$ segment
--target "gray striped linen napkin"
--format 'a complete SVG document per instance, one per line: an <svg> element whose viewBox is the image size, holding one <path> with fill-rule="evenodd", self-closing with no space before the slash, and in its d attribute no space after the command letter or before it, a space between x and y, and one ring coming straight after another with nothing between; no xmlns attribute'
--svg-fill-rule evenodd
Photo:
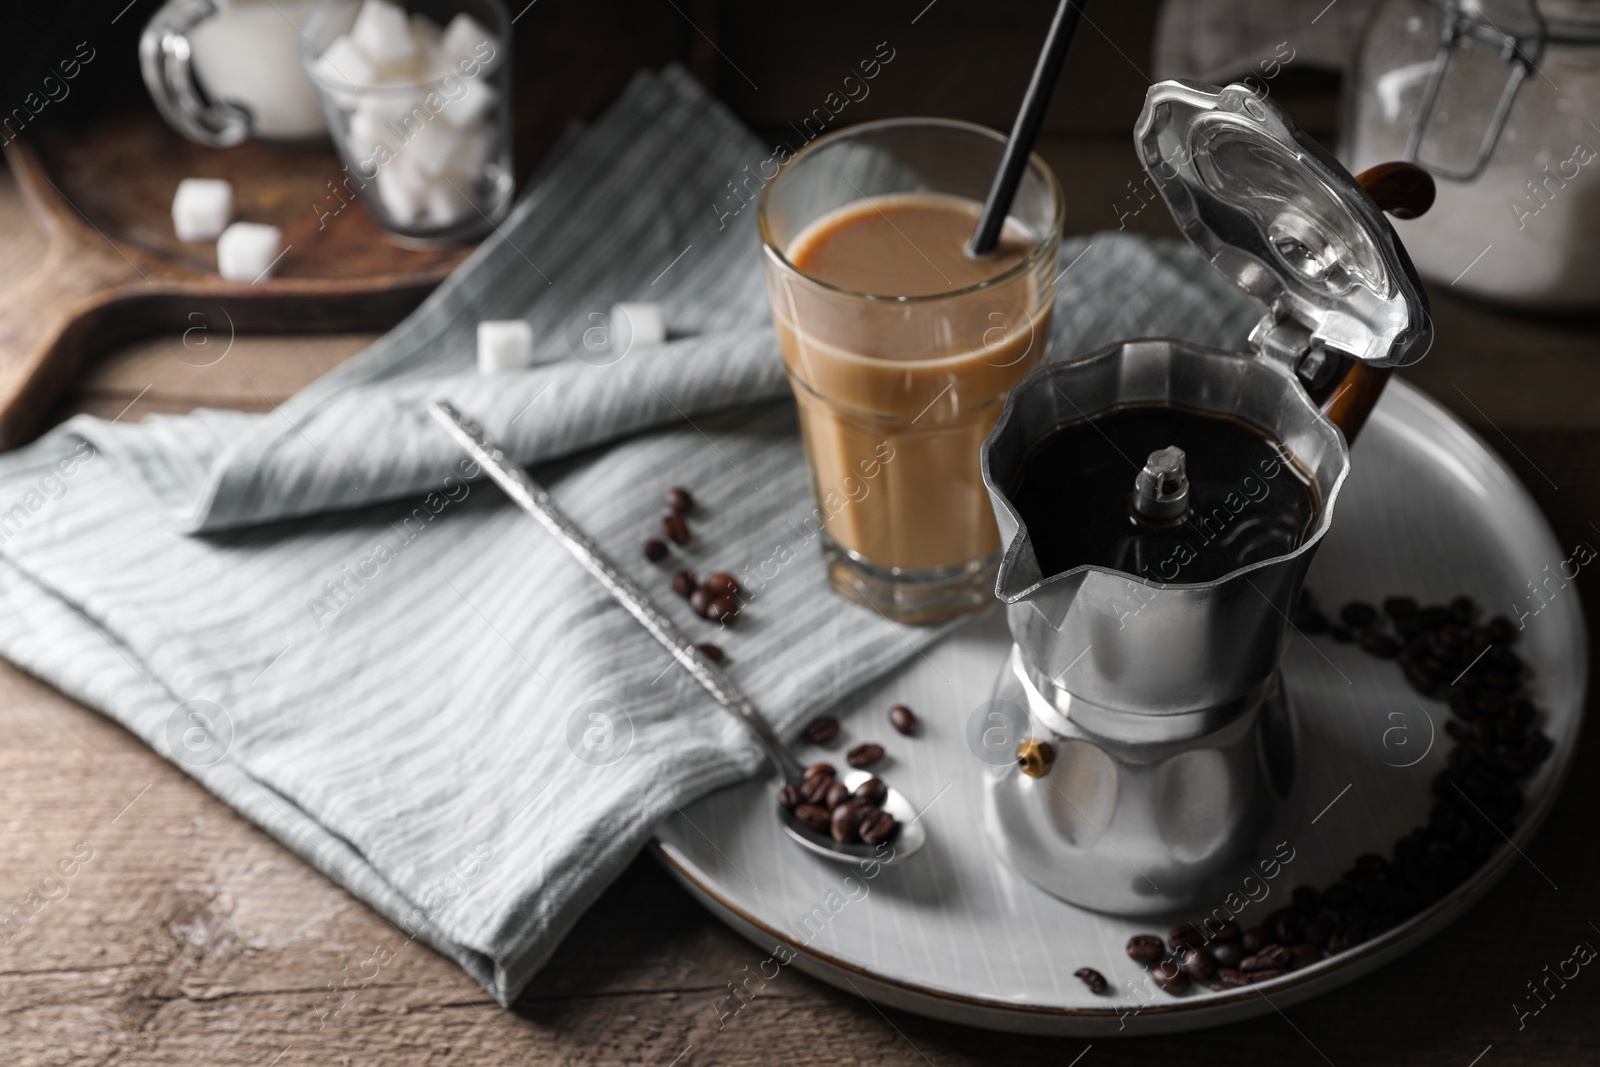
<svg viewBox="0 0 1600 1067"><path fill-rule="evenodd" d="M0 654L119 722L396 925L453 958L504 1004L515 997L579 916L675 808L759 770L759 755L734 723L535 525L474 474L423 408L442 395L481 420L647 588L664 588L664 572L639 557L669 484L690 485L701 503L685 565L754 575L747 617L723 638L733 672L785 734L948 631L897 626L825 592L796 427L766 307L752 207L731 215L728 184L771 153L680 71L640 75L605 115L561 144L502 228L395 331L270 414L200 411L128 425L79 416L0 462ZM1137 334L1239 344L1256 313L1188 247L1100 234L1066 245L1053 344L1059 357ZM611 363L570 341L616 300L662 302L673 339ZM480 378L473 363L476 321L522 316L533 323L542 362L529 371ZM660 600L691 631L704 627L675 596Z"/></svg>

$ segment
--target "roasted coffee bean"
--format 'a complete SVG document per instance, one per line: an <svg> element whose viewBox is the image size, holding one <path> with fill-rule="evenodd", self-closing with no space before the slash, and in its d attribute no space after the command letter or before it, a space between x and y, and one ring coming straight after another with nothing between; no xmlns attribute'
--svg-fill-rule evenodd
<svg viewBox="0 0 1600 1067"><path fill-rule="evenodd" d="M1353 902L1355 898L1355 887L1349 881L1341 881L1333 884L1324 890L1324 900L1326 905L1333 910L1338 911Z"/></svg>
<svg viewBox="0 0 1600 1067"><path fill-rule="evenodd" d="M672 582L673 591L680 596L687 598L693 593L698 586L696 573L691 568L678 571L673 577Z"/></svg>
<svg viewBox="0 0 1600 1067"><path fill-rule="evenodd" d="M1223 942L1238 941L1242 935L1242 929L1236 922L1230 921L1224 922L1214 928L1210 927L1209 920L1206 925L1206 929L1211 932L1213 941Z"/></svg>
<svg viewBox="0 0 1600 1067"><path fill-rule="evenodd" d="M1217 969L1217 961L1212 953L1203 948L1191 947L1183 953L1181 967L1184 973L1198 981L1204 981L1210 979Z"/></svg>
<svg viewBox="0 0 1600 1067"><path fill-rule="evenodd" d="M1161 959L1166 953L1166 947L1161 938L1152 934L1139 934L1130 938L1126 946L1127 955L1136 962L1147 966Z"/></svg>
<svg viewBox="0 0 1600 1067"><path fill-rule="evenodd" d="M1327 631L1330 637L1337 642L1344 644L1348 644L1354 640L1354 634L1351 630L1344 626L1339 624L1330 624Z"/></svg>
<svg viewBox="0 0 1600 1067"><path fill-rule="evenodd" d="M1336 927L1335 921L1326 915L1316 915L1307 920L1304 933L1307 941L1319 949L1327 946L1329 939Z"/></svg>
<svg viewBox="0 0 1600 1067"><path fill-rule="evenodd" d="M802 798L805 802L823 807L825 811L829 810L826 806L826 800L827 794L833 783L832 776L812 775L808 774L803 780L799 788Z"/></svg>
<svg viewBox="0 0 1600 1067"><path fill-rule="evenodd" d="M1401 645L1394 637L1377 630L1369 630L1361 635L1359 642L1362 648L1370 654L1382 658L1393 658L1401 651Z"/></svg>
<svg viewBox="0 0 1600 1067"><path fill-rule="evenodd" d="M645 558L652 562L658 562L666 558L669 553L668 546L660 540L654 539L649 539L644 542L643 551Z"/></svg>
<svg viewBox="0 0 1600 1067"><path fill-rule="evenodd" d="M1516 641L1518 634L1517 627L1505 616L1495 616L1486 625L1489 637L1496 645L1506 645Z"/></svg>
<svg viewBox="0 0 1600 1067"><path fill-rule="evenodd" d="M867 808L862 811L859 833L861 840L870 845L877 845L892 838L897 828L897 823L893 816L886 812L876 808Z"/></svg>
<svg viewBox="0 0 1600 1067"><path fill-rule="evenodd" d="M805 767L803 778L821 777L831 781L837 776L837 771L834 765L826 761L819 761Z"/></svg>
<svg viewBox="0 0 1600 1067"><path fill-rule="evenodd" d="M724 572L714 572L706 578L704 585L716 596L737 596L742 589L734 577Z"/></svg>
<svg viewBox="0 0 1600 1067"><path fill-rule="evenodd" d="M1501 716L1510 710L1511 703L1504 694L1491 691L1483 690L1472 694L1470 700L1470 704L1474 712L1479 712L1492 716Z"/></svg>
<svg viewBox="0 0 1600 1067"><path fill-rule="evenodd" d="M741 609L740 602L735 596L723 595L715 598L708 607L705 614L708 619L717 622L731 623L739 616Z"/></svg>
<svg viewBox="0 0 1600 1067"><path fill-rule="evenodd" d="M804 827L818 833L828 833L831 825L831 817L826 808L814 803L803 803L793 809L796 820Z"/></svg>
<svg viewBox="0 0 1600 1067"><path fill-rule="evenodd" d="M1192 923L1181 923L1170 929L1167 940L1169 944L1175 952L1184 949L1202 946L1207 942L1204 936Z"/></svg>
<svg viewBox="0 0 1600 1067"><path fill-rule="evenodd" d="M1322 910L1324 905L1321 894L1313 887L1308 885L1303 885L1295 888L1291 898L1294 909L1306 916L1313 916Z"/></svg>
<svg viewBox="0 0 1600 1067"><path fill-rule="evenodd" d="M836 718L829 716L822 716L813 720L805 727L804 732L806 739L816 744L825 744L833 740L838 734L840 730L840 725Z"/></svg>
<svg viewBox="0 0 1600 1067"><path fill-rule="evenodd" d="M1320 960L1323 956L1320 950L1315 944L1307 943L1302 943L1290 947L1291 959L1291 967L1296 968L1307 966Z"/></svg>
<svg viewBox="0 0 1600 1067"><path fill-rule="evenodd" d="M875 806L881 806L888 794L888 789L885 783L878 777L871 777L856 787L852 795L853 798Z"/></svg>
<svg viewBox="0 0 1600 1067"><path fill-rule="evenodd" d="M1314 634L1326 632L1329 628L1329 620L1323 613L1312 607L1302 607L1294 614L1293 623L1296 628L1306 634Z"/></svg>
<svg viewBox="0 0 1600 1067"><path fill-rule="evenodd" d="M1236 967L1241 962L1245 955L1242 945L1239 941L1214 942L1210 950L1217 963L1224 967Z"/></svg>
<svg viewBox="0 0 1600 1067"><path fill-rule="evenodd" d="M1278 968L1268 968L1260 970L1244 972L1244 978L1248 984L1256 984L1268 981L1281 976L1285 972Z"/></svg>
<svg viewBox="0 0 1600 1067"><path fill-rule="evenodd" d="M1289 949L1280 944L1271 944L1262 948L1260 952L1242 961L1239 968L1247 973L1254 971L1272 968L1283 968L1287 966L1292 957Z"/></svg>
<svg viewBox="0 0 1600 1067"><path fill-rule="evenodd" d="M705 657L715 663L721 664L726 658L724 650L712 643L700 643L695 646Z"/></svg>
<svg viewBox="0 0 1600 1067"><path fill-rule="evenodd" d="M1412 666L1405 669L1405 679L1412 688L1423 696L1431 696L1439 682L1438 676L1431 670L1424 666Z"/></svg>
<svg viewBox="0 0 1600 1067"><path fill-rule="evenodd" d="M1477 614L1477 605L1470 597L1462 596L1453 600L1450 605L1450 609L1452 616L1457 623L1469 627Z"/></svg>
<svg viewBox="0 0 1600 1067"><path fill-rule="evenodd" d="M1376 609L1368 603L1356 601L1347 604L1340 609L1339 616L1342 622L1352 630L1359 632L1364 630L1377 620L1378 614Z"/></svg>
<svg viewBox="0 0 1600 1067"><path fill-rule="evenodd" d="M1449 608L1437 605L1430 605L1419 609L1418 618L1423 628L1428 629L1435 629L1451 621L1453 617Z"/></svg>
<svg viewBox="0 0 1600 1067"><path fill-rule="evenodd" d="M714 597L707 589L701 587L692 591L689 598L691 609L699 616L706 617Z"/></svg>
<svg viewBox="0 0 1600 1067"><path fill-rule="evenodd" d="M667 493L665 498L668 508L672 511L681 515L687 513L693 509L694 505L693 497L687 489L682 487L672 487Z"/></svg>
<svg viewBox="0 0 1600 1067"><path fill-rule="evenodd" d="M885 751L882 746L875 743L866 742L857 745L850 749L846 756L846 760L851 766L859 769L871 766L883 758Z"/></svg>
<svg viewBox="0 0 1600 1067"><path fill-rule="evenodd" d="M1394 621L1395 631L1404 639L1410 639L1420 634L1424 629L1421 620L1420 611L1396 617Z"/></svg>
<svg viewBox="0 0 1600 1067"><path fill-rule="evenodd" d="M670 513L661 519L661 527L664 535L669 540L680 545L687 544L690 539L690 532L688 524L682 515L675 513Z"/></svg>
<svg viewBox="0 0 1600 1067"><path fill-rule="evenodd" d="M1074 972L1076 977L1083 981L1091 992L1097 995L1105 992L1107 988L1107 982L1103 975L1091 968L1083 967Z"/></svg>
<svg viewBox="0 0 1600 1067"><path fill-rule="evenodd" d="M1485 672L1479 680L1483 686L1501 693L1510 693L1517 689L1519 684L1518 680L1512 675L1499 672Z"/></svg>
<svg viewBox="0 0 1600 1067"><path fill-rule="evenodd" d="M1169 960L1160 962L1151 968L1150 974L1156 985L1171 995L1178 995L1187 991L1191 984L1190 977L1175 963Z"/></svg>
<svg viewBox="0 0 1600 1067"><path fill-rule="evenodd" d="M1230 967L1223 967L1218 970L1212 988L1218 990L1223 990L1242 987L1249 984L1245 974L1236 968Z"/></svg>
<svg viewBox="0 0 1600 1067"><path fill-rule="evenodd" d="M1271 933L1263 927L1258 926L1246 929L1242 932L1241 943L1244 952L1248 955L1253 955L1274 941Z"/></svg>
<svg viewBox="0 0 1600 1067"><path fill-rule="evenodd" d="M803 799L799 788L795 785L786 783L778 792L778 799L781 807L792 811Z"/></svg>
<svg viewBox="0 0 1600 1067"><path fill-rule="evenodd" d="M830 831L833 838L842 843L853 843L860 839L859 833L862 821L860 810L850 804L842 804L832 810L830 818Z"/></svg>
<svg viewBox="0 0 1600 1067"><path fill-rule="evenodd" d="M911 735L917 729L918 719L910 708L902 704L896 704L889 709L888 718L891 725L895 730L903 735Z"/></svg>
<svg viewBox="0 0 1600 1067"><path fill-rule="evenodd" d="M851 791L843 782L835 781L828 789L824 799L824 806L833 811L851 797Z"/></svg>
<svg viewBox="0 0 1600 1067"><path fill-rule="evenodd" d="M1416 613L1418 609L1418 604L1413 598L1401 596L1387 597L1383 602L1383 611L1392 618L1398 618Z"/></svg>

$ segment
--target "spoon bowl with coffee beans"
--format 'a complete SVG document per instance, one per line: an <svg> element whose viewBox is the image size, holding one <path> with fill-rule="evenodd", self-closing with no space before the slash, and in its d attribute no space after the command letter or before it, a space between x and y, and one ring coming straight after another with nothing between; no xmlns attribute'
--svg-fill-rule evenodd
<svg viewBox="0 0 1600 1067"><path fill-rule="evenodd" d="M926 843L926 830L908 799L867 770L854 770L839 777L833 765L823 762L805 767L798 782L788 780L778 791L779 818L790 837L809 850L830 859L849 862L890 864L903 861Z"/></svg>
<svg viewBox="0 0 1600 1067"><path fill-rule="evenodd" d="M547 491L511 461L479 425L448 402L439 399L428 405L433 416L519 507L531 515L650 633L721 707L742 722L784 780L779 793L779 820L792 839L813 853L838 862L886 864L905 860L926 844L926 830L909 801L868 771L858 769L839 778L831 764L803 767L776 734L771 725L720 664L721 650L695 643L550 497ZM669 501L677 518L693 504L686 490L681 500ZM663 530L677 543L677 524Z"/></svg>

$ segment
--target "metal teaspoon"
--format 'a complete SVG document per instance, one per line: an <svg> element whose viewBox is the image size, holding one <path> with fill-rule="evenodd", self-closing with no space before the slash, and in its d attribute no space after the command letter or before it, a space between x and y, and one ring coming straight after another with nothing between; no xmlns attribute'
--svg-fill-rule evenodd
<svg viewBox="0 0 1600 1067"><path fill-rule="evenodd" d="M749 698L720 666L708 659L632 579L618 568L604 553L521 467L508 461L502 449L477 424L444 399L430 402L429 411L520 508L536 518L660 644L661 643L720 706L744 724L786 783L799 787L805 772ZM812 852L838 862L900 862L919 850L926 841L926 829L906 796L891 788L881 807L896 819L897 829L886 854L865 843L844 843L800 825L791 811L779 807L780 821L790 837ZM839 779L852 790L872 776L866 771L852 771Z"/></svg>

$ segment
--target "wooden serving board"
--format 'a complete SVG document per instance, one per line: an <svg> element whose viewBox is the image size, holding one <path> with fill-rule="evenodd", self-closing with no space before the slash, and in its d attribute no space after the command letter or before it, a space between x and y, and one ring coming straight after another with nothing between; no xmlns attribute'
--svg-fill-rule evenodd
<svg viewBox="0 0 1600 1067"><path fill-rule="evenodd" d="M190 143L166 127L152 109L144 107L98 118L86 125L42 130L11 141L4 152L33 213L49 235L48 250L32 278L0 297L0 448L9 449L30 440L48 426L55 400L90 357L135 337L202 326L211 331L303 333L386 329L401 319L472 250L467 247L422 250L402 247L386 236L359 204L342 202L332 190L347 177L331 144L287 145L253 141L222 151ZM174 234L169 205L183 177L226 177L234 186L236 219L280 226L285 250L271 277L254 284L224 281L216 272L215 242L180 242Z"/></svg>

